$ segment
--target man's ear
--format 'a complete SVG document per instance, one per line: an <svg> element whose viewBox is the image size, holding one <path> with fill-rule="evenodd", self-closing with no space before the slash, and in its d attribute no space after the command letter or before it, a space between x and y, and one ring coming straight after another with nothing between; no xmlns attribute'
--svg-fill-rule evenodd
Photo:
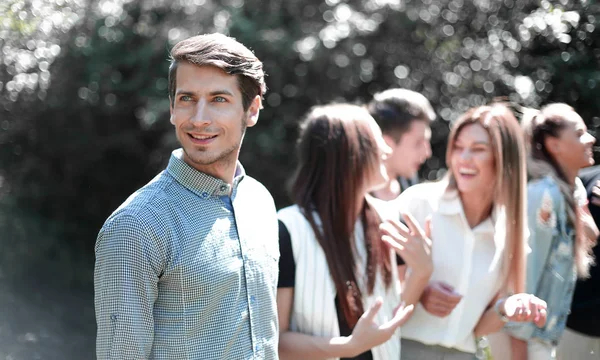
<svg viewBox="0 0 600 360"><path fill-rule="evenodd" d="M398 145L398 142L391 136L387 134L383 134L382 136L387 145L393 149Z"/></svg>
<svg viewBox="0 0 600 360"><path fill-rule="evenodd" d="M169 101L170 117L170 123L174 125L175 125L173 111L173 103L171 97L169 97Z"/></svg>
<svg viewBox="0 0 600 360"><path fill-rule="evenodd" d="M258 120L260 110L262 107L262 100L260 95L256 95L254 99L252 101L247 111L246 123L247 127L250 127L255 126Z"/></svg>

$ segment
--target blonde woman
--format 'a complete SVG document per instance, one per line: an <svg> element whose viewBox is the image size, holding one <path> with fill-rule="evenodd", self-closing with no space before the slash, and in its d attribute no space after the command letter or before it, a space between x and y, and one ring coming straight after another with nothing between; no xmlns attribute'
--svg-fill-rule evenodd
<svg viewBox="0 0 600 360"><path fill-rule="evenodd" d="M533 321L540 326L545 320L545 303L536 297L523 293L525 272L525 191L526 177L524 157L525 149L521 130L515 117L505 106L497 104L470 109L455 122L449 137L446 159L449 173L442 181L416 185L403 192L397 200L397 207L407 212L419 223L430 223L431 231L433 270L429 285L421 295L421 304L415 308L412 318L404 325L402 333L402 360L423 359L473 359L477 349L475 338L499 330L506 321Z"/></svg>

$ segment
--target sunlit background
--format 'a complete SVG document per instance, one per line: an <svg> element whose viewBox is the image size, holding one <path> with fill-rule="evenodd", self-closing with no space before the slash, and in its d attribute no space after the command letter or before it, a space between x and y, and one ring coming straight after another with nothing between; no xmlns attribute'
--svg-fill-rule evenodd
<svg viewBox="0 0 600 360"><path fill-rule="evenodd" d="M324 0L198 0L184 1L2 0L0 4L0 359L94 359L95 346L92 279L94 238L105 218L133 191L144 184L163 168L177 142L168 120L167 75L169 49L178 41L194 34L217 31L231 35L255 51L266 67L268 91L258 125L247 132L241 158L248 172L269 187L279 208L289 204L284 185L294 165L294 144L298 121L311 105L345 100L364 104L374 93L392 87L406 87L423 93L433 104L439 119L433 126L433 157L423 166L421 177L434 180L444 172L445 142L451 122L465 109L501 97L522 105L535 106L554 101L568 102L580 112L593 134L600 125L598 93L600 78L600 8L591 1L465 0Z"/></svg>

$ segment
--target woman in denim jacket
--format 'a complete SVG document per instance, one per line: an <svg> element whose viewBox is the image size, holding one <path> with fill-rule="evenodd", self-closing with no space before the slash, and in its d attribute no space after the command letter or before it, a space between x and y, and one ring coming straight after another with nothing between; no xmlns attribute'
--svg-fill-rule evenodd
<svg viewBox="0 0 600 360"><path fill-rule="evenodd" d="M579 170L594 163L592 149L595 139L588 133L584 121L570 106L563 104L549 104L524 121L529 148L528 171L531 179L528 185L528 205L529 245L531 251L527 259L526 291L546 301L548 308L547 321L544 327L538 328L529 324L507 324L507 330L513 337L513 359L545 360L555 358L555 348L564 330L577 276L586 277L589 273L589 265L593 260L590 254L591 245L596 238L597 230L585 203L585 193L581 196L577 195L582 186L576 176Z"/></svg>

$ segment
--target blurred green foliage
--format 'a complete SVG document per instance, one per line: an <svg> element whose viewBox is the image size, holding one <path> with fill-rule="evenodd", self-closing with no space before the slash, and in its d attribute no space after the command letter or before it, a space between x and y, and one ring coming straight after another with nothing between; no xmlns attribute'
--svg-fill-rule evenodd
<svg viewBox="0 0 600 360"><path fill-rule="evenodd" d="M168 120L167 77L168 51L177 41L195 34L215 31L230 34L249 47L264 61L269 89L258 125L248 131L240 157L248 172L270 188L279 207L289 204L284 185L294 165L294 147L297 123L310 106L335 101L367 102L374 93L391 87L405 87L421 92L430 99L440 119L433 126L433 157L423 166L422 177L433 180L443 172L445 146L450 122L468 108L501 96L534 107L549 101L563 101L574 105L594 132L600 121L595 92L600 83L600 7L590 1L471 0L318 0L146 0L6 0L0 6L0 230L3 234L0 273L14 277L35 274L39 281L63 281L90 286L95 235L106 217L132 192L160 172L177 142ZM50 270L34 272L31 267Z"/></svg>

